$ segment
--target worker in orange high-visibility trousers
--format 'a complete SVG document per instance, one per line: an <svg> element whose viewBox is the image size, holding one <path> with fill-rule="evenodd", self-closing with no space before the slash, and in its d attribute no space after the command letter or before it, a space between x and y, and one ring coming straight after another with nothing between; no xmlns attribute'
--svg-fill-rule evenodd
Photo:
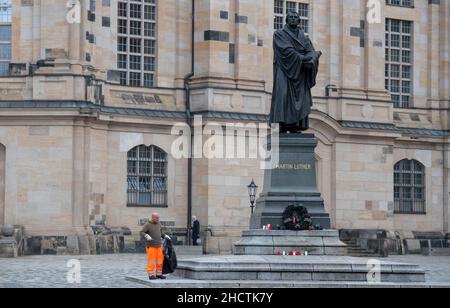
<svg viewBox="0 0 450 308"><path fill-rule="evenodd" d="M163 265L164 259L162 247L162 239L164 238L170 240L170 237L161 230L160 217L159 213L153 213L152 217L149 221L143 228L141 232L141 236L143 236L146 242L146 249L148 262L147 267L147 271L150 280L161 279L167 278L162 274L163 269Z"/></svg>

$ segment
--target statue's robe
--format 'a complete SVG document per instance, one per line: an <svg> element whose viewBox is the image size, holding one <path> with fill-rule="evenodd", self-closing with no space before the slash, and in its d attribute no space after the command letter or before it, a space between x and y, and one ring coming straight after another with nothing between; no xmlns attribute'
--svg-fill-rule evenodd
<svg viewBox="0 0 450 308"><path fill-rule="evenodd" d="M311 112L312 101L311 88L315 86L318 71L320 54L314 50L313 44L300 28L297 35L291 31L287 25L283 28L275 32L274 37L274 82L272 98L272 103L270 119L271 123L282 123L288 125L297 124L308 117ZM313 59L307 63L304 61L307 54L312 55Z"/></svg>

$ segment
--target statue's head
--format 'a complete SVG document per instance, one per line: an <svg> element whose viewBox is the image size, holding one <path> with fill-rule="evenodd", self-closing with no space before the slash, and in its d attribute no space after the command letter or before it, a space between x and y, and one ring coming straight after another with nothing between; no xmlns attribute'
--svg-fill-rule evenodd
<svg viewBox="0 0 450 308"><path fill-rule="evenodd" d="M298 13L299 12L293 11L289 11L287 14L286 18L286 22L288 26L293 27L298 27L300 23L300 17Z"/></svg>

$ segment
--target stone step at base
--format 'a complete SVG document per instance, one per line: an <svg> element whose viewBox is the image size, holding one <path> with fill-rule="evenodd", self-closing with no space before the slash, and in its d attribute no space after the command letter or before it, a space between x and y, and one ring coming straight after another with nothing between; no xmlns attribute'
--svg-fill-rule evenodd
<svg viewBox="0 0 450 308"><path fill-rule="evenodd" d="M201 246L174 246L175 251L177 255L181 256L185 255L186 256L199 256L203 255L203 247Z"/></svg>
<svg viewBox="0 0 450 308"><path fill-rule="evenodd" d="M224 256L218 257L209 257L186 259L180 260L178 264L177 275L181 278L195 280L248 280L271 281L302 281L306 282L317 281L336 281L359 282L367 282L369 269L373 268L369 263L370 258L337 257L321 256ZM379 261L380 274L381 282L398 283L425 283L425 272L416 265Z"/></svg>
<svg viewBox="0 0 450 308"><path fill-rule="evenodd" d="M153 288L179 288L183 289L188 288L212 288L216 289L229 288L243 288L247 289L252 288L262 288L266 289L275 288L450 288L450 284L437 284L415 283L381 283L377 284L360 282L339 282L331 281L309 282L285 281L261 281L257 280L251 281L242 281L238 280L224 281L212 280L206 281L182 279L170 275L167 280L159 280L151 281L144 277L126 277L125 280Z"/></svg>

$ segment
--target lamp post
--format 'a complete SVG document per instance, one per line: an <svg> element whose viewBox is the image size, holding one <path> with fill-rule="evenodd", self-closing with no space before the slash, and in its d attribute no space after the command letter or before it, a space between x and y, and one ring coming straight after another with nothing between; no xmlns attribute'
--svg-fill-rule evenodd
<svg viewBox="0 0 450 308"><path fill-rule="evenodd" d="M256 198L256 195L258 187L255 183L253 178L252 181L248 187L248 191L250 199L251 207L251 212L253 215L254 211Z"/></svg>

